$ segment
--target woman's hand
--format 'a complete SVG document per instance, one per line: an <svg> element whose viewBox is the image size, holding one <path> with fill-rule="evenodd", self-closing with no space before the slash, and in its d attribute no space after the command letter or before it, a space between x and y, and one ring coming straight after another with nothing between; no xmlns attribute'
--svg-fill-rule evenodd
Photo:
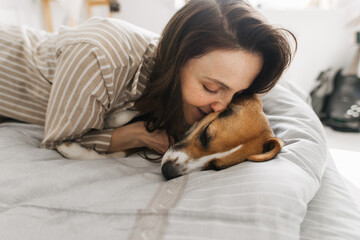
<svg viewBox="0 0 360 240"><path fill-rule="evenodd" d="M160 154L164 154L169 147L169 142L168 137L165 130L157 130L151 133L147 131L142 120L116 129L113 131L108 153L128 150L129 149L136 148L145 147L156 152Z"/></svg>
<svg viewBox="0 0 360 240"><path fill-rule="evenodd" d="M151 150L163 155L168 149L170 144L169 143L168 135L167 135L165 130L154 130L156 131L150 133L146 131L146 134L144 134L142 139L143 141L144 146Z"/></svg>

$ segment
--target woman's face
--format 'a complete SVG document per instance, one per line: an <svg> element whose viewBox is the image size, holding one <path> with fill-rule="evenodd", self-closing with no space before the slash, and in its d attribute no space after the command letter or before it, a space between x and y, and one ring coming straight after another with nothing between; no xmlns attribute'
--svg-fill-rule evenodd
<svg viewBox="0 0 360 240"><path fill-rule="evenodd" d="M261 55L251 53L241 50L216 50L208 53L200 57L191 59L185 64L181 72L181 86L184 116L187 124L191 125L200 120L209 113L224 110L230 103L235 93L240 93L249 87L261 70L263 63L263 59Z"/></svg>

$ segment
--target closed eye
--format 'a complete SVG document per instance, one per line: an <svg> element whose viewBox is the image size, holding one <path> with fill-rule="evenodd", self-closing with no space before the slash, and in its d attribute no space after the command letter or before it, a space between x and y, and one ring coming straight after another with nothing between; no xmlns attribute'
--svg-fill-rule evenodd
<svg viewBox="0 0 360 240"><path fill-rule="evenodd" d="M203 88L208 92L212 94L215 94L219 91L217 90L212 90L208 88L205 84L203 84Z"/></svg>
<svg viewBox="0 0 360 240"><path fill-rule="evenodd" d="M207 149L210 141L211 139L207 132L208 128L210 124L208 125L204 128L203 129L200 134L200 141L203 148Z"/></svg>

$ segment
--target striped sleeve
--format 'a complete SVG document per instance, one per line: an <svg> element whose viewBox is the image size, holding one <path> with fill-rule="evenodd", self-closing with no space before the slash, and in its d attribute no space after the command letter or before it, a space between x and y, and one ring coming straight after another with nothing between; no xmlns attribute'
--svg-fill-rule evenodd
<svg viewBox="0 0 360 240"><path fill-rule="evenodd" d="M112 130L109 129L103 130L104 124L104 116L110 105L111 100L109 94L113 92L113 86L108 79L112 78L112 68L103 54L96 46L88 43L76 43L78 44L69 45L61 49L51 91L46 113L45 126L45 134L41 146L45 148L55 148L65 141L75 141L88 148L94 149L99 152L106 152L110 144Z"/></svg>

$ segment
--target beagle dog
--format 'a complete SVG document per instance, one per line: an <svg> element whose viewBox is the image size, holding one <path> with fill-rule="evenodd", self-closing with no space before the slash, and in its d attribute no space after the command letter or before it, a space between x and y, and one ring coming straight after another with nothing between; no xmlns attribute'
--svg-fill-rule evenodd
<svg viewBox="0 0 360 240"><path fill-rule="evenodd" d="M259 162L272 159L281 149L284 144L281 139L276 138L262 109L262 105L261 101L257 95L249 95L238 98L223 111L210 113L198 123L194 124L181 141L170 147L163 157L161 163L161 168L163 176L168 180L174 178L196 171L211 169L219 170L229 167L247 160ZM108 154L100 154L93 150L84 148L80 144L73 142L61 144L57 149L63 156L72 159L97 159L116 158L128 156L125 152L120 152ZM113 128L121 126L132 120L139 113L134 111L124 111L113 115L105 121L106 128Z"/></svg>
<svg viewBox="0 0 360 240"><path fill-rule="evenodd" d="M209 169L213 169L217 170L224 169L247 160L258 162L269 160L276 156L284 144L281 139L276 138L263 111L261 101L257 95L249 95L238 98L223 111L209 114L194 126L181 141L172 146L165 154L162 159L161 166L162 172L165 178L169 180L191 172Z"/></svg>

